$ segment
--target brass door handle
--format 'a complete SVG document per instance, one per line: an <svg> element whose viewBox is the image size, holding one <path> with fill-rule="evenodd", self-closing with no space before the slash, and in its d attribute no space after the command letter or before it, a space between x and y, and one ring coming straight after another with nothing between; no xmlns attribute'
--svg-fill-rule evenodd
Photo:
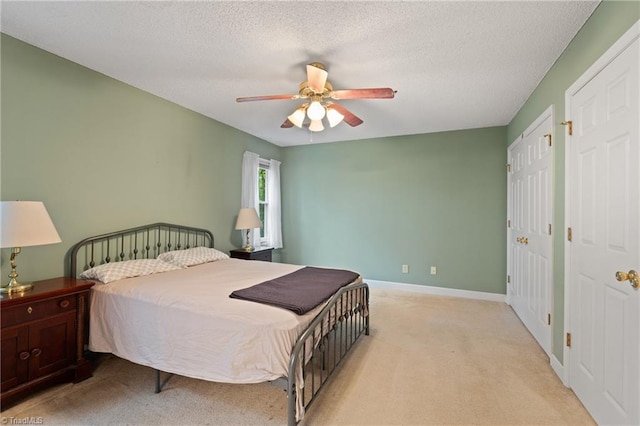
<svg viewBox="0 0 640 426"><path fill-rule="evenodd" d="M635 270L631 270L627 273L623 272L620 271L616 272L616 279L621 282L628 281L630 282L632 287L634 288L638 288L640 284L640 278L638 274Z"/></svg>
<svg viewBox="0 0 640 426"><path fill-rule="evenodd" d="M528 238L524 237L518 237L517 236L516 241L522 244L528 244Z"/></svg>

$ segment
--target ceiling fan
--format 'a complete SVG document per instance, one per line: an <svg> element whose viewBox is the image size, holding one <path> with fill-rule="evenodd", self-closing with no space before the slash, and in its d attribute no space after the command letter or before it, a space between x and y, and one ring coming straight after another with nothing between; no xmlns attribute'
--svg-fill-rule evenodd
<svg viewBox="0 0 640 426"><path fill-rule="evenodd" d="M288 116L281 126L283 128L290 128L295 125L300 128L304 125L305 117L309 119L308 130L316 132L324 130L322 120L326 117L331 128L343 121L353 127L363 124L363 120L341 105L331 100L358 99L385 99L394 98L396 91L390 88L373 88L334 90L332 86L327 80L328 73L322 63L314 62L306 65L307 80L299 84L299 94L285 95L273 95L236 98L236 102L244 102L268 100L290 100L303 99L307 100Z"/></svg>

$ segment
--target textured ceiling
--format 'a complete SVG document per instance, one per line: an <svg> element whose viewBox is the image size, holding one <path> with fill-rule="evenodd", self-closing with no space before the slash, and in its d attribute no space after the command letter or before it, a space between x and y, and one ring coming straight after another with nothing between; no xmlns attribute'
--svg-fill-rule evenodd
<svg viewBox="0 0 640 426"><path fill-rule="evenodd" d="M2 32L273 143L285 146L507 125L598 4L594 1L562 1L458 2L436 1L401 2L268 1L248 2L239 1L59 2L14 2L2 0L0 26ZM305 65L310 62L324 62L334 89L390 87L397 91L395 99L345 100L340 103L365 121L355 129L344 123L319 133L297 128L282 129L278 127L301 101L288 100L236 103L235 97L297 93L299 83L306 79Z"/></svg>

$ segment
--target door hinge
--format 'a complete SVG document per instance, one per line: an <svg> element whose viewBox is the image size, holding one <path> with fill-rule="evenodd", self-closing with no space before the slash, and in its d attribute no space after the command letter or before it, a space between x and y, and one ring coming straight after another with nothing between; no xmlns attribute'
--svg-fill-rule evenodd
<svg viewBox="0 0 640 426"><path fill-rule="evenodd" d="M551 315L552 314L548 313L547 318L547 324L550 325L551 325Z"/></svg>
<svg viewBox="0 0 640 426"><path fill-rule="evenodd" d="M507 172L510 173L511 171L511 166L510 164L506 164Z"/></svg>
<svg viewBox="0 0 640 426"><path fill-rule="evenodd" d="M567 347L571 347L571 333L566 333L566 345Z"/></svg>
<svg viewBox="0 0 640 426"><path fill-rule="evenodd" d="M511 222L509 219L507 224L508 228L511 228Z"/></svg>
<svg viewBox="0 0 640 426"><path fill-rule="evenodd" d="M567 229L567 235L568 241L572 242L572 229L573 228L569 227Z"/></svg>
<svg viewBox="0 0 640 426"><path fill-rule="evenodd" d="M548 146L552 146L552 135L550 134L546 134L543 136L547 139L548 145Z"/></svg>
<svg viewBox="0 0 640 426"><path fill-rule="evenodd" d="M552 226L550 223L548 226L548 231L549 235L552 235Z"/></svg>
<svg viewBox="0 0 640 426"><path fill-rule="evenodd" d="M570 120L565 120L567 121L563 121L559 124L568 126L568 134L571 136L573 134L572 129L572 121Z"/></svg>
<svg viewBox="0 0 640 426"><path fill-rule="evenodd" d="M507 283L510 283L510 275L507 275Z"/></svg>

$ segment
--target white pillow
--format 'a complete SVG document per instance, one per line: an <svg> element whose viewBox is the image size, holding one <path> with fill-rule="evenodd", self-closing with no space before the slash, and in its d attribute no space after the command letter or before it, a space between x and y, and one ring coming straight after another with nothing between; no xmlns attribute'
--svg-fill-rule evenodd
<svg viewBox="0 0 640 426"><path fill-rule="evenodd" d="M171 251L164 253L158 256L158 259L178 265L183 267L192 266L208 262L227 259L230 257L227 254L215 249L206 247L196 247L188 249Z"/></svg>
<svg viewBox="0 0 640 426"><path fill-rule="evenodd" d="M148 275L156 273L182 269L184 268L179 265L166 262L156 259L139 259L107 263L94 267L81 273L79 277L81 279L97 280L106 283L125 278Z"/></svg>

